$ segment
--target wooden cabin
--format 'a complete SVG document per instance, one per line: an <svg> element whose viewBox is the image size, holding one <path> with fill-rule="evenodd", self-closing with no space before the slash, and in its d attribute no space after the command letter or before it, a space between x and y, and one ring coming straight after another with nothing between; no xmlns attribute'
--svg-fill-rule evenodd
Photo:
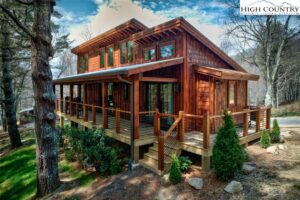
<svg viewBox="0 0 300 200"><path fill-rule="evenodd" d="M170 164L170 156L174 153L178 155L184 150L202 156L202 169L209 170L211 151L216 131L222 122L221 115L225 109L231 111L239 134L241 143L247 145L250 141L260 138L260 129L270 129L270 108L248 107L248 81L257 81L260 76L249 73L221 50L184 19L180 17L154 27L149 28L137 20L132 19L76 47L71 51L78 56L77 74L54 80L57 101L56 110L62 126L65 118L71 121L74 126L80 126L88 128L103 128L108 136L132 146L134 150L134 160L144 166L158 173L162 173L167 170ZM149 152L143 154L138 150L146 144ZM69 90L67 94L63 91Z"/></svg>

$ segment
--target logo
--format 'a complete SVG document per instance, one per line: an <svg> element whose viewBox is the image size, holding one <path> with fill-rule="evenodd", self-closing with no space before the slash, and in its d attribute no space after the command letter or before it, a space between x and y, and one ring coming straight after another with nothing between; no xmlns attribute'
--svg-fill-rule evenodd
<svg viewBox="0 0 300 200"><path fill-rule="evenodd" d="M240 0L240 14L243 15L300 15L300 0Z"/></svg>

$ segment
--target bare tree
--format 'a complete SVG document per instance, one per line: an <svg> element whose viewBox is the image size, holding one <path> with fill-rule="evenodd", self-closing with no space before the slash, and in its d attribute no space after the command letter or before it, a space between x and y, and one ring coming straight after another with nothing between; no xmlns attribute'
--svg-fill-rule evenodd
<svg viewBox="0 0 300 200"><path fill-rule="evenodd" d="M266 84L265 105L267 106L276 105L276 81L279 69L283 66L283 54L290 40L299 35L300 31L300 26L294 26L290 23L292 16L241 16L239 13L239 0L227 0L226 2L230 9L228 13L226 24L227 26L227 33L231 40L236 43L240 54L244 56L243 59L253 65L259 68L262 76L264 79ZM295 17L293 20L297 20Z"/></svg>
<svg viewBox="0 0 300 200"><path fill-rule="evenodd" d="M90 27L91 26L86 26L82 32L81 31L81 35L84 41L90 40L93 36L93 33Z"/></svg>

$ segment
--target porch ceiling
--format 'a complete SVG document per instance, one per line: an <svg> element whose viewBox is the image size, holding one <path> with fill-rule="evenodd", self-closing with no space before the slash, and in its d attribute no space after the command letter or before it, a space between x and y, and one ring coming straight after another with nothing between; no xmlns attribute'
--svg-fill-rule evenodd
<svg viewBox="0 0 300 200"><path fill-rule="evenodd" d="M211 67L194 65L194 68L197 73L205 74L206 75L211 76L222 79L231 80L249 80L256 81L259 79L259 75L252 74L250 73L233 70L222 68L215 68Z"/></svg>
<svg viewBox="0 0 300 200"><path fill-rule="evenodd" d="M167 67L174 65L182 64L184 59L183 57L177 57L179 58L175 58L146 63L131 65L104 70L80 74L78 74L57 79L52 80L56 84L73 83L77 83L90 81L101 80L105 80L118 79L118 76L122 76L123 78L128 77L132 75L141 73Z"/></svg>

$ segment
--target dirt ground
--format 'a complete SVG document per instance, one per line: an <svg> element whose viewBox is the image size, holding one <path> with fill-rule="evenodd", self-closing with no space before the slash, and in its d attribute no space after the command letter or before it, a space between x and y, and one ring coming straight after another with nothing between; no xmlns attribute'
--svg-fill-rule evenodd
<svg viewBox="0 0 300 200"><path fill-rule="evenodd" d="M243 186L243 192L236 194L225 193L224 189L227 183L218 181L214 176L212 172L208 173L201 173L201 167L193 166L189 173L184 174L184 181L176 185L171 185L164 182L163 178L142 167L138 167L132 172L125 171L119 175L107 178L98 178L92 185L85 188L80 188L76 187L76 183L70 183L66 180L62 179L64 183L60 189L53 195L47 197L46 199L63 199L67 197L72 197L75 199L87 199L91 200L102 199L113 199L117 200L126 199L141 199L145 200L152 199L174 199L178 200L185 199L197 199L201 200L222 199L292 199L290 200L300 199L300 128L290 128L286 129L282 129L282 133L289 131L289 136L283 144L287 146L287 150L280 150L278 155L269 154L256 143L252 144L247 147L248 157L248 161L257 167L255 171L247 175L241 174L237 174L234 179L241 182ZM200 190L195 190L188 185L188 177L202 177L204 181L204 187Z"/></svg>

